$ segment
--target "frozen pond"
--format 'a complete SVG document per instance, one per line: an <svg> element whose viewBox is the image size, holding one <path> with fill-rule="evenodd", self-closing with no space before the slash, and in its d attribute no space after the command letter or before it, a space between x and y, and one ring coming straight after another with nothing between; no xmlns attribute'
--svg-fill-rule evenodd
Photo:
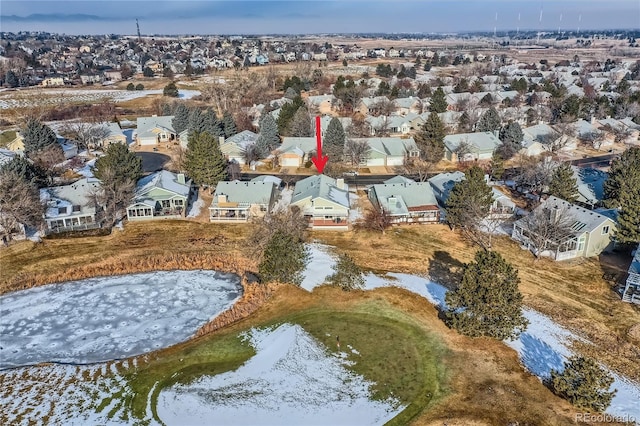
<svg viewBox="0 0 640 426"><path fill-rule="evenodd" d="M191 271L164 271L99 278L49 285L7 294L0 297L0 369L46 362L73 363L91 363L124 358L148 352L187 340L204 324L234 304L243 292L237 275L205 270Z"/></svg>

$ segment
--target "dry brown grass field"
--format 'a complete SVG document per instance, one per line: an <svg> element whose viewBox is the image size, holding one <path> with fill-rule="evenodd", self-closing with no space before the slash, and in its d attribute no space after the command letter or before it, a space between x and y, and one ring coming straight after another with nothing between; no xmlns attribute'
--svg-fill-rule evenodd
<svg viewBox="0 0 640 426"><path fill-rule="evenodd" d="M251 315L230 327L246 327L248 323L258 323L280 311L294 312L314 305L348 309L356 300L361 306L378 303L401 310L411 321L442 339L450 351L445 361L448 373L446 397L420 415L413 424L499 424L506 419L516 419L522 424L558 425L573 424L575 410L566 402L553 396L536 378L524 371L515 352L501 343L487 339L469 339L447 328L439 318L437 310L423 298L405 290L388 288L373 291L344 293L336 289L321 287L311 293L286 285L277 288L267 302ZM244 240L251 229L250 225L222 225L184 221L156 221L144 223L129 223L123 231L115 231L109 236L47 239L40 243L19 242L0 250L0 294L32 286L93 276L163 269L213 268L236 271L255 270L255 264L245 257ZM575 349L594 356L615 370L640 381L638 341L633 341L631 328L640 324L640 313L637 308L620 302L603 278L604 271L597 260L569 263L555 263L544 259L537 261L510 240L497 238L495 248L518 267L526 304L544 313L595 344L579 344ZM350 253L358 264L373 271L392 271L431 275L434 280L451 287L463 263L472 259L475 251L444 225L394 227L384 235L365 232L315 233L311 237Z"/></svg>

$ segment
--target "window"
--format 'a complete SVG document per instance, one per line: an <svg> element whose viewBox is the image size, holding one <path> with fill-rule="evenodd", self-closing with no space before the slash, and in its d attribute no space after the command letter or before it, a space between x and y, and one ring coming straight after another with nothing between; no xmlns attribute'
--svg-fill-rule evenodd
<svg viewBox="0 0 640 426"><path fill-rule="evenodd" d="M170 208L170 201L168 200L162 200L161 204L163 208Z"/></svg>
<svg viewBox="0 0 640 426"><path fill-rule="evenodd" d="M58 214L66 214L67 212L67 208L65 207L59 207L58 210Z"/></svg>
<svg viewBox="0 0 640 426"><path fill-rule="evenodd" d="M181 199L175 199L174 201L174 205L178 206L182 206L183 204L183 200Z"/></svg>
<svg viewBox="0 0 640 426"><path fill-rule="evenodd" d="M419 151L411 151L409 154L410 157L418 157L419 155Z"/></svg>
<svg viewBox="0 0 640 426"><path fill-rule="evenodd" d="M81 206L79 205L74 205L72 209L72 212L80 212L81 210Z"/></svg>
<svg viewBox="0 0 640 426"><path fill-rule="evenodd" d="M604 226L602 229L602 235L610 234L609 233L609 226Z"/></svg>

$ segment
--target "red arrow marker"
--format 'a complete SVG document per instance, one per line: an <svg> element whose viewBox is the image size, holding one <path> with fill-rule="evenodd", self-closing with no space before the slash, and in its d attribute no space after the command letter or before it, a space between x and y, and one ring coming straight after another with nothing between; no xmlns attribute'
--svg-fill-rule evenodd
<svg viewBox="0 0 640 426"><path fill-rule="evenodd" d="M322 153L321 125L321 120L320 116L316 116L316 128L317 150L317 155L311 159L320 174L322 173L325 166L328 160L328 156L323 156Z"/></svg>

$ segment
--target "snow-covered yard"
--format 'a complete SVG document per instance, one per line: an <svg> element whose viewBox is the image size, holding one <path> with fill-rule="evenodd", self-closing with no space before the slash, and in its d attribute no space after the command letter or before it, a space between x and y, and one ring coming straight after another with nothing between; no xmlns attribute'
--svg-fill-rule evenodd
<svg viewBox="0 0 640 426"><path fill-rule="evenodd" d="M253 425L310 425L314 424L335 425L373 425L384 424L404 409L395 401L370 401L370 387L372 383L344 368L346 361L340 357L327 355L327 350L298 325L284 324L273 330L252 330L246 335L257 354L237 370L214 376L205 376L188 385L177 385L161 391L158 397L157 411L160 418L166 425L202 425L215 419L216 424Z"/></svg>
<svg viewBox="0 0 640 426"><path fill-rule="evenodd" d="M0 296L0 333L2 337L0 348L0 369L46 362L77 363L90 363L129 357L172 345L187 339L199 328L221 312L229 308L240 297L241 289L238 276L212 271L167 271L97 278L44 286L7 294Z"/></svg>
<svg viewBox="0 0 640 426"><path fill-rule="evenodd" d="M99 102L105 100L110 100L117 103L131 100L152 95L162 95L163 89L133 91L110 89L105 90L99 89L80 89L76 90L64 89L53 89L44 91L28 91L30 90L3 93L0 97L0 109L6 109L20 107L27 107L31 106L35 103L47 105L53 105L65 102ZM201 91L193 90L179 89L179 99L190 99L196 96L200 95Z"/></svg>
<svg viewBox="0 0 640 426"><path fill-rule="evenodd" d="M198 198L195 202L192 203L187 214L188 219L189 218L194 218L200 215L201 211L205 204L203 199L202 198Z"/></svg>

